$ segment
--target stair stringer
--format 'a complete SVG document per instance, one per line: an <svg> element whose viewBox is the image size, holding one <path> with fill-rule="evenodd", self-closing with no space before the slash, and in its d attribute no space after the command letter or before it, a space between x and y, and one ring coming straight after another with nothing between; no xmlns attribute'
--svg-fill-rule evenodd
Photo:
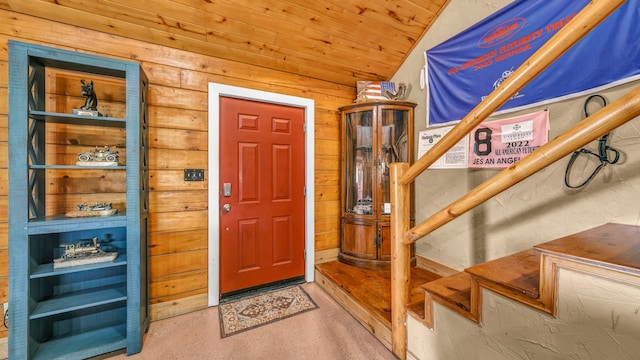
<svg viewBox="0 0 640 360"><path fill-rule="evenodd" d="M471 297L467 312L427 293L425 300L425 319L408 315L408 351L410 356L416 359L478 359L482 358L501 359L559 358L593 359L636 359L640 358L640 300L640 275L636 269L622 268L605 264L596 264L544 253L540 257L540 295L538 299L534 299L488 280L472 276L470 285ZM580 282L590 285L584 289L563 286L566 282L575 284ZM585 310L585 301L598 304ZM594 288L598 293L592 294Z"/></svg>
<svg viewBox="0 0 640 360"><path fill-rule="evenodd" d="M640 289L640 269L620 267L610 264L593 264L586 262L549 254L541 253L540 301L544 308L542 310L554 316L557 316L557 294L559 290L559 270L563 269L581 273L608 280L608 281L633 287ZM638 307L640 312L640 298L638 298Z"/></svg>

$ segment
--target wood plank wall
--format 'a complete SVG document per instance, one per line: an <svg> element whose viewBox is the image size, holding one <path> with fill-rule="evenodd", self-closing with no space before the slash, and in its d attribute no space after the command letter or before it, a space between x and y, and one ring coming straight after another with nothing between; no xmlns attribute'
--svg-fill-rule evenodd
<svg viewBox="0 0 640 360"><path fill-rule="evenodd" d="M339 197L340 133L338 108L352 102L355 95L355 88L240 63L233 62L84 29L0 9L0 304L8 299L8 212L7 208L8 178L7 100L8 86L7 41L11 39L141 62L150 82L150 256L150 279L151 319L155 320L207 307L207 191L207 182L183 182L183 168L205 168L205 177L216 176L215 169L208 169L207 126L207 84L213 82L315 99L315 230L316 258L325 259L335 253L339 245ZM98 133L74 134L76 130L57 127L54 134L48 134L48 142L58 146L67 157L77 151L69 139L82 136L85 142L97 141L96 145L122 142L115 133ZM56 92L79 91L78 76L70 74L66 85L57 84ZM61 189L47 188L54 200ZM0 325L0 338L7 336L6 330ZM74 203L74 196L66 196L66 201Z"/></svg>

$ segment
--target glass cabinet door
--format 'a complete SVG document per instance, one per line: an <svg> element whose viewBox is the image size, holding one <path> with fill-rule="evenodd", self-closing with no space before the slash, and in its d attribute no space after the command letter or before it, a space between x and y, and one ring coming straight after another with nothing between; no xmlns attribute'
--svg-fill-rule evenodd
<svg viewBox="0 0 640 360"><path fill-rule="evenodd" d="M390 187L390 170L389 165L394 162L405 162L410 163L408 147L408 137L409 111L402 109L386 108L382 108L380 116L380 142L378 158L379 162L380 195L378 204L380 213L384 215L390 215L391 210Z"/></svg>
<svg viewBox="0 0 640 360"><path fill-rule="evenodd" d="M371 109L363 111L358 111L347 114L345 118L344 171L345 171L344 198L345 213L349 213L363 215L373 215L373 209L374 171L375 167L373 155L373 111Z"/></svg>

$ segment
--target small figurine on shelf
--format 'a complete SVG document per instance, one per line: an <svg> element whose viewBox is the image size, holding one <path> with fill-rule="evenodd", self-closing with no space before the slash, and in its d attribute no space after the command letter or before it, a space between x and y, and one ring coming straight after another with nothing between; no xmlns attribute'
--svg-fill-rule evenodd
<svg viewBox="0 0 640 360"><path fill-rule="evenodd" d="M369 215L373 214L373 212L372 199L369 197L365 197L367 198L357 200L357 205L355 205L353 210L356 214L365 215Z"/></svg>
<svg viewBox="0 0 640 360"><path fill-rule="evenodd" d="M72 266L100 263L115 260L118 254L117 251L111 252L107 252L100 249L100 245L97 237L93 237L92 243L84 242L86 243L80 242L73 244L67 243L59 245L64 248L64 253L58 258L53 260L53 265L54 269Z"/></svg>
<svg viewBox="0 0 640 360"><path fill-rule="evenodd" d="M117 209L113 208L111 203L97 203L93 205L89 205L85 203L82 203L77 205L76 211L70 211L65 214L66 217L87 217L104 216L108 216L113 215L117 213Z"/></svg>
<svg viewBox="0 0 640 360"><path fill-rule="evenodd" d="M78 154L78 161L75 165L82 166L117 166L119 158L119 152L113 147L112 149L109 145L105 145L103 149L100 149L97 145L94 151L83 152Z"/></svg>
<svg viewBox="0 0 640 360"><path fill-rule="evenodd" d="M97 111L97 107L98 101L96 93L94 89L94 84L92 80L88 83L81 79L81 95L85 97L85 104L79 109L73 109L73 114L77 115L98 116L102 116L102 114Z"/></svg>

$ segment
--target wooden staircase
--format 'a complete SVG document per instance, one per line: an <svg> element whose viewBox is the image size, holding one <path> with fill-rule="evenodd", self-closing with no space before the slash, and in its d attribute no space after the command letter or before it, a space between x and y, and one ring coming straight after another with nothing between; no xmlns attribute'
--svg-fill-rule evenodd
<svg viewBox="0 0 640 360"><path fill-rule="evenodd" d="M635 226L610 223L538 245L528 250L468 268L459 273L430 282L421 286L425 293L424 307L414 304L408 308L408 313L422 322L429 328L433 330L433 303L436 302L472 321L480 323L482 315L482 288L487 289L556 317L558 269L567 269L601 277L614 281L640 287L640 226Z"/></svg>

